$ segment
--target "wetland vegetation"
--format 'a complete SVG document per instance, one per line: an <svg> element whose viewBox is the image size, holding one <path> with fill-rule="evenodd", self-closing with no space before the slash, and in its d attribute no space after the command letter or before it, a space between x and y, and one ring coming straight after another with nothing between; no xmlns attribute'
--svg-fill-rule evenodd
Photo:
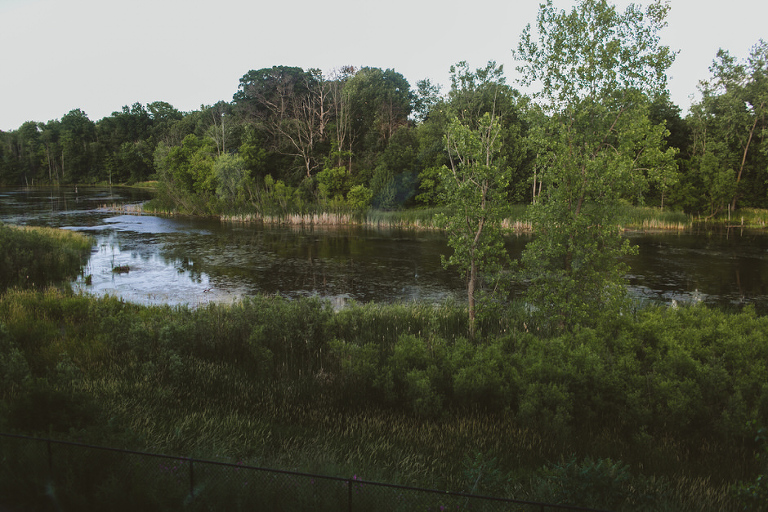
<svg viewBox="0 0 768 512"><path fill-rule="evenodd" d="M605 501L579 502L591 506L617 506L623 510L738 510L747 502L745 489L765 493L756 478L766 470L753 455L763 449L756 438L768 415L768 320L749 308L734 313L706 307L649 307L599 319L594 326L565 331L535 322L521 303L482 317L471 341L466 307L459 304L359 304L337 311L320 299L287 300L276 296L255 296L231 305L141 307L114 297L95 298L65 289L14 286L0 294L0 372L3 376L0 429L152 451L338 475L365 475L365 479L501 495L524 499L560 501L571 486L609 485ZM35 231L17 231L53 253L72 236L52 236L56 244L46 245ZM12 498L17 479L5 472L3 494Z"/></svg>
<svg viewBox="0 0 768 512"><path fill-rule="evenodd" d="M567 13L544 3L534 26L527 26L515 51L523 85L546 85L530 97L507 85L502 68L492 62L473 71L464 61L451 68L451 86L445 95L426 79L414 90L396 70L346 66L331 73L284 66L248 71L231 100L182 114L167 103L135 104L94 124L79 108L49 123L30 122L0 137L0 183L18 186L156 182L156 197L144 207L155 212L221 217L229 223L284 222L317 226L356 223L445 229L452 255L444 258L466 284L466 302L354 303L338 310L319 298L253 294L231 304L140 305L112 296L92 297L61 286L77 274L91 242L76 234L0 226L2 269L0 306L0 429L149 450L418 485L625 510L759 510L767 500L765 427L768 423L768 319L749 306L730 312L701 305L640 305L627 294L628 260L639 251L621 231L628 227L680 230L695 220L764 229L768 196L765 167L767 44L760 40L742 62L721 49L687 118L668 98L665 76L676 54L659 40L670 4L633 5L620 12L603 0L582 0ZM41 507L52 499L42 485L28 497L22 455L0 469L0 489L11 505ZM535 232L518 259L505 257L504 230ZM501 294L513 278L527 283L526 291L510 302ZM116 262L108 270L112 280L134 272L134 266ZM57 489L56 499L67 501L67 489ZM98 488L102 500L109 501L109 488ZM196 272L186 256L182 271Z"/></svg>

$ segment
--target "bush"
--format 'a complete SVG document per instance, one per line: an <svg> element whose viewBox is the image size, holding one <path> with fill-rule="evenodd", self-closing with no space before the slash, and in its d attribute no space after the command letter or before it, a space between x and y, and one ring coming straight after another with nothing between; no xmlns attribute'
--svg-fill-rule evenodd
<svg viewBox="0 0 768 512"><path fill-rule="evenodd" d="M588 457L577 463L577 458L573 457L559 464L553 464L543 471L544 483L556 503L594 508L601 508L615 510L621 505L630 501L632 475L628 466L620 461L613 461L609 459L600 459L594 460Z"/></svg>
<svg viewBox="0 0 768 512"><path fill-rule="evenodd" d="M357 211L364 211L370 208L373 195L371 190L362 185L354 185L347 194L347 202L350 208Z"/></svg>
<svg viewBox="0 0 768 512"><path fill-rule="evenodd" d="M759 428L754 441L758 444L758 451L755 458L763 464L760 472L754 481L740 484L734 489L737 498L744 506L744 510L757 511L763 510L768 502L768 429L764 428Z"/></svg>

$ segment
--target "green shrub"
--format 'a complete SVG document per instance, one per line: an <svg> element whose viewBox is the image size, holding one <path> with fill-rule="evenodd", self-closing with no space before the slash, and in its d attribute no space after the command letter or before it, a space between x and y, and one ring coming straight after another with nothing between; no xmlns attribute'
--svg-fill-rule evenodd
<svg viewBox="0 0 768 512"><path fill-rule="evenodd" d="M370 208L373 195L372 191L363 185L356 185L351 188L347 194L347 202L350 208L357 211L364 211Z"/></svg>
<svg viewBox="0 0 768 512"><path fill-rule="evenodd" d="M768 429L764 428L759 428L754 441L758 444L756 458L761 464L760 472L752 482L741 483L735 487L735 494L737 498L744 506L744 510L757 511L763 510L768 502Z"/></svg>
<svg viewBox="0 0 768 512"><path fill-rule="evenodd" d="M632 477L628 466L620 461L613 461L609 459L598 459L594 460L588 457L579 462L573 457L566 461L551 465L543 471L544 483L552 500L556 503L595 508L616 510L622 505L630 501Z"/></svg>
<svg viewBox="0 0 768 512"><path fill-rule="evenodd" d="M477 452L472 456L467 456L463 462L466 485L466 492L470 494L478 494L494 496L502 495L511 479L511 475L503 471L500 466L498 458L487 453Z"/></svg>
<svg viewBox="0 0 768 512"><path fill-rule="evenodd" d="M4 382L0 424L20 430L96 437L179 454L202 451L222 456L245 455L286 468L306 463L355 471L376 468L394 481L470 489L475 482L463 471L482 477L477 489L515 488L534 496L537 484L531 472L567 452L575 461L560 464L539 490L580 498L580 485L615 485L606 492L618 500L624 468L604 461L622 460L649 476L632 480L637 490L626 499L639 505L645 495L662 495L691 509L712 498L712 510L728 508L720 493L739 479L749 484L764 471L753 459L752 429L745 427L747 420L763 425L768 409L768 319L748 309L741 313L725 313L707 308L648 308L618 320L556 336L529 332L518 307L508 318L500 317L472 342L466 339L466 310L454 304L355 305L337 312L321 300L254 297L237 304L190 308L136 306L111 298L93 298L49 288L44 291L10 290L0 295L0 378ZM461 465L467 453L484 455ZM111 417L109 428L98 426L102 417Z"/></svg>
<svg viewBox="0 0 768 512"><path fill-rule="evenodd" d="M489 345L477 345L461 337L454 345L451 356L451 363L453 378L453 390L457 404L466 407L476 407L488 411L498 411L507 407L516 408L520 390L520 377L510 354L505 351L502 340L492 340Z"/></svg>

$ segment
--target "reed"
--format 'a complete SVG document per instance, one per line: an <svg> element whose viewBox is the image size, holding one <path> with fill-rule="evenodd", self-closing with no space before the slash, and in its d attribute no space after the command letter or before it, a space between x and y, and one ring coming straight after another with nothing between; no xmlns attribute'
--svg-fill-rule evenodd
<svg viewBox="0 0 768 512"><path fill-rule="evenodd" d="M690 228L693 222L693 218L685 213L677 211L664 210L652 207L644 207L626 206L617 212L617 222L626 229L655 230L665 230L682 231Z"/></svg>
<svg viewBox="0 0 768 512"><path fill-rule="evenodd" d="M371 210L363 213L348 211L317 211L277 213L247 212L218 215L222 222L238 224L258 223L263 224L304 226L365 226L377 229L413 229L436 230L441 229L434 221L436 215L446 211L445 207L391 211ZM625 205L616 212L616 222L625 229L656 230L669 230L682 231L691 228L694 220L692 216L679 211L664 210L659 208ZM507 212L502 221L502 229L509 233L530 234L535 230L528 214L529 205L508 205ZM173 207L160 205L155 200L139 205L103 205L112 211L138 214L142 213L153 213L167 215L173 215L178 213ZM752 209L745 209L734 215L747 227L764 227L768 221L768 211Z"/></svg>
<svg viewBox="0 0 768 512"><path fill-rule="evenodd" d="M750 228L765 229L768 224L768 210L752 208L742 208L734 212L729 216L723 215L721 220L729 226Z"/></svg>
<svg viewBox="0 0 768 512"><path fill-rule="evenodd" d="M445 211L445 208L430 208L393 211L369 210L366 214L354 213L336 213L332 212L272 215L257 213L248 213L225 215L220 217L223 222L242 224L254 223L294 225L303 226L363 226L378 229L400 229L437 230L441 229L434 221L436 215ZM502 229L508 232L517 233L529 233L533 230L530 221L525 220L525 206L510 208L511 215L502 221Z"/></svg>

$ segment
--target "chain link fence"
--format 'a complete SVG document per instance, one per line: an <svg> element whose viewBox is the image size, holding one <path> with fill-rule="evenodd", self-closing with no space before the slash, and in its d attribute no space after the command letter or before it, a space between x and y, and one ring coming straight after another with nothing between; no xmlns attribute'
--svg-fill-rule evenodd
<svg viewBox="0 0 768 512"><path fill-rule="evenodd" d="M0 510L80 511L85 510L146 510L235 511L240 510L365 512L386 511L522 511L531 512L563 510L596 512L595 509L482 496L366 481L355 476L345 478L271 469L235 463L172 456L0 433Z"/></svg>

